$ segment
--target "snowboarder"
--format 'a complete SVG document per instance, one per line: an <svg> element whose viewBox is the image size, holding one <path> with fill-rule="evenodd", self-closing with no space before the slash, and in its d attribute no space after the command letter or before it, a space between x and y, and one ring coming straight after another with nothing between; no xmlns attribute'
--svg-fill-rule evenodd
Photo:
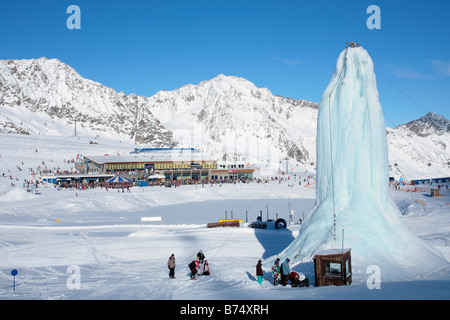
<svg viewBox="0 0 450 320"><path fill-rule="evenodd" d="M274 279L274 286L277 286L280 282L280 272L279 259L277 259L272 267L272 275Z"/></svg>
<svg viewBox="0 0 450 320"><path fill-rule="evenodd" d="M257 280L260 285L262 285L263 279L262 262L261 260L258 260L258 264L256 266L256 270Z"/></svg>
<svg viewBox="0 0 450 320"><path fill-rule="evenodd" d="M175 278L175 258L173 253L169 258L167 263L169 270L169 278Z"/></svg>
<svg viewBox="0 0 450 320"><path fill-rule="evenodd" d="M196 272L197 274L197 269L199 265L199 261L197 260L195 260L191 262L188 266L190 268L191 274L190 279L192 280L196 280L195 278Z"/></svg>
<svg viewBox="0 0 450 320"><path fill-rule="evenodd" d="M287 257L285 261L285 262L282 263L281 268L281 284L285 287L288 281L289 275L291 271L290 272L290 267L289 263L290 261Z"/></svg>

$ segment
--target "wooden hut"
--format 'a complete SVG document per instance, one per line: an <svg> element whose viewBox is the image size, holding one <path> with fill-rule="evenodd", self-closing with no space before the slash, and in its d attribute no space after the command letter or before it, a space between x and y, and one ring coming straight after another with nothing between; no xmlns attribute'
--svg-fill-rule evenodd
<svg viewBox="0 0 450 320"><path fill-rule="evenodd" d="M314 256L315 282L315 286L328 286L333 285L337 286L342 285L348 285L352 283L351 268L351 249L331 249L329 250L321 251Z"/></svg>
<svg viewBox="0 0 450 320"><path fill-rule="evenodd" d="M431 189L431 197L436 197L440 196L440 189Z"/></svg>

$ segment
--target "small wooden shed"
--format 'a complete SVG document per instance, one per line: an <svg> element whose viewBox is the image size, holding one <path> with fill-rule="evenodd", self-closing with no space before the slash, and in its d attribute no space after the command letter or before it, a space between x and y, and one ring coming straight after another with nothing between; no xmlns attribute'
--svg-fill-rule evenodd
<svg viewBox="0 0 450 320"><path fill-rule="evenodd" d="M314 257L315 281L315 286L326 286L335 285L333 286L348 285L352 283L351 258L351 249L329 249L317 253Z"/></svg>
<svg viewBox="0 0 450 320"><path fill-rule="evenodd" d="M431 197L435 197L440 196L440 189L431 189Z"/></svg>

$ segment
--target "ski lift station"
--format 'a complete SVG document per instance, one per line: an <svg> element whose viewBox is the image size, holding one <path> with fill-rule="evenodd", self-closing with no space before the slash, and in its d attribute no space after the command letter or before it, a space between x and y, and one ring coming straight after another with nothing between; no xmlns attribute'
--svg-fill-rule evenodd
<svg viewBox="0 0 450 320"><path fill-rule="evenodd" d="M122 155L83 156L83 161L77 163L77 169L85 173L94 173L98 174L117 173L134 181L145 179L153 175L157 174L165 177L165 180L190 180L199 181L207 179L226 180L246 179L253 178L254 168L249 168L249 164L242 161L230 161L223 163L193 148L143 148L141 149L136 149L128 154Z"/></svg>

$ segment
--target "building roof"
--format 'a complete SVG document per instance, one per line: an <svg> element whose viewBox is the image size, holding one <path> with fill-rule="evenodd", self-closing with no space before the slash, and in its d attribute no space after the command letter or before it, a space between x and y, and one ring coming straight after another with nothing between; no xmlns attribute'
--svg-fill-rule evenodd
<svg viewBox="0 0 450 320"><path fill-rule="evenodd" d="M319 252L315 253L315 256L332 255L337 255L344 254L350 251L352 249L348 248L344 248L343 250L341 249L325 249Z"/></svg>
<svg viewBox="0 0 450 320"><path fill-rule="evenodd" d="M442 177L438 178L433 178L417 179L413 179L410 181L427 181L434 180L432 181L437 180L446 179L450 179L450 177Z"/></svg>
<svg viewBox="0 0 450 320"><path fill-rule="evenodd" d="M186 150L191 151L197 151L196 149L192 148L141 148L139 149L137 148L133 151L129 153L132 154L136 154L149 152L164 151L175 151L179 150L184 151Z"/></svg>
<svg viewBox="0 0 450 320"><path fill-rule="evenodd" d="M146 152L138 153L132 153L125 155L83 156L85 158L98 164L115 163L130 163L153 162L190 162L215 161L211 157L192 148L176 148L170 149L160 148L156 148Z"/></svg>

